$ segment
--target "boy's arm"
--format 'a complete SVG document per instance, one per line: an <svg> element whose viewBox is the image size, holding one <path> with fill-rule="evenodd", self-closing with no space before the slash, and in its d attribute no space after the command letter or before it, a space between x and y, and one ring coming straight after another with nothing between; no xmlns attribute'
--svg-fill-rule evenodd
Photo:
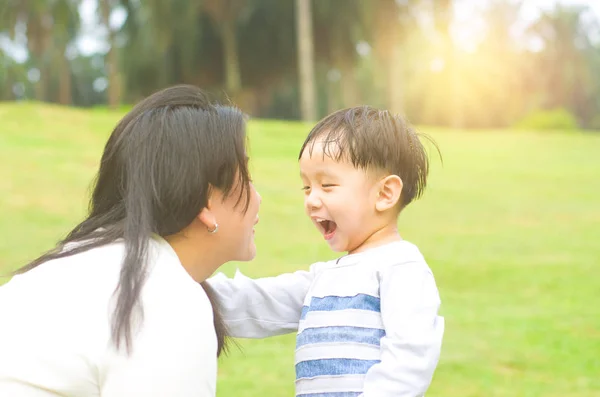
<svg viewBox="0 0 600 397"><path fill-rule="evenodd" d="M380 284L381 313L386 335L380 341L381 362L372 366L366 375L362 397L415 397L424 395L430 384L439 359L444 331L444 319L438 315L440 300L433 274L423 262L413 262L393 266L381 276Z"/></svg>
<svg viewBox="0 0 600 397"><path fill-rule="evenodd" d="M212 287L220 305L221 313L230 335L234 337L245 338L262 338L289 333L297 330L305 297L307 293L314 276L314 264L309 271L299 271L266 278L252 279L245 276L238 270L233 278L229 278L220 273L207 280L208 284Z"/></svg>

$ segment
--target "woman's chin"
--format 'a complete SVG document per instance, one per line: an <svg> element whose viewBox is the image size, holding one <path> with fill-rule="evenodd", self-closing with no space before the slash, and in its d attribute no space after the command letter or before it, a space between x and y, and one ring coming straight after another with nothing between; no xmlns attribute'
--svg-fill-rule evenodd
<svg viewBox="0 0 600 397"><path fill-rule="evenodd" d="M252 242L247 248L244 252L240 253L239 257L234 260L244 262L251 261L256 257L256 253L257 251L254 242Z"/></svg>
<svg viewBox="0 0 600 397"><path fill-rule="evenodd" d="M251 261L252 260L256 257L257 251L256 247L254 242L252 242L249 248L248 257L247 261Z"/></svg>

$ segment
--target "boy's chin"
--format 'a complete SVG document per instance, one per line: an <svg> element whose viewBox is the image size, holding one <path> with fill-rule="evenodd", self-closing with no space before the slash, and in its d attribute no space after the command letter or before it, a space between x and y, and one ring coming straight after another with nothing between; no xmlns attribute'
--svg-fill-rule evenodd
<svg viewBox="0 0 600 397"><path fill-rule="evenodd" d="M329 246L332 251L337 252L343 253L349 251L347 246L344 244L337 244L335 243L337 242L329 240L331 241L327 241L327 242Z"/></svg>

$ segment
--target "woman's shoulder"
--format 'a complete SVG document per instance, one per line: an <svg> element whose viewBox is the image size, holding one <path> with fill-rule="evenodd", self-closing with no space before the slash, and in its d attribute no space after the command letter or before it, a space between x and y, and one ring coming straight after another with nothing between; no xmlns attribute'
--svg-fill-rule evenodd
<svg viewBox="0 0 600 397"><path fill-rule="evenodd" d="M44 285L56 291L75 285L84 285L88 283L95 285L103 284L104 281L110 282L114 281L114 277L119 275L120 264L124 255L124 248L122 243L113 243L107 245L49 260L23 273L14 276L8 284L14 285L19 284L23 286L33 284L40 284L38 288ZM64 247L62 251L68 251L77 247L74 243Z"/></svg>

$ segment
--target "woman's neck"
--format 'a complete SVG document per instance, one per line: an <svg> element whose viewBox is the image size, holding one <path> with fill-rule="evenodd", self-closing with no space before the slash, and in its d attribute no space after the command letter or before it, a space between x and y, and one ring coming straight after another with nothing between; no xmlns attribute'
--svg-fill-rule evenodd
<svg viewBox="0 0 600 397"><path fill-rule="evenodd" d="M214 244L209 245L207 239L199 236L195 236L194 233L179 233L177 234L165 237L165 239L173 249L182 265L189 275L197 282L202 282L209 278L212 274L222 264L217 251L215 253Z"/></svg>

